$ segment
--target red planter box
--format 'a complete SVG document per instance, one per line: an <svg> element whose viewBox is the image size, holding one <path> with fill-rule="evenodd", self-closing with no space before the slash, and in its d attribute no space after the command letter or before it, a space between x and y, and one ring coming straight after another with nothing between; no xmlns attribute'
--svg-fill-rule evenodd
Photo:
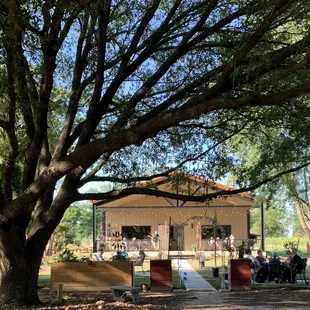
<svg viewBox="0 0 310 310"><path fill-rule="evenodd" d="M171 260L151 260L150 263L150 275L151 291L172 291L172 271Z"/></svg>
<svg viewBox="0 0 310 310"><path fill-rule="evenodd" d="M230 271L228 277L228 285L230 290L234 291L239 290L237 291L244 290L251 290L252 286L251 285L251 261L248 259L236 259L234 260L230 260L229 263L230 267Z"/></svg>

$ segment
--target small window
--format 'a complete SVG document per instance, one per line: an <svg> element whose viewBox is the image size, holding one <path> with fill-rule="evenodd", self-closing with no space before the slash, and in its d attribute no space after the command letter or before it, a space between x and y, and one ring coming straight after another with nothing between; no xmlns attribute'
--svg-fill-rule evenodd
<svg viewBox="0 0 310 310"><path fill-rule="evenodd" d="M122 237L124 237L128 239L132 239L134 237L137 239L146 239L147 237L147 236L151 234L151 226L122 226Z"/></svg>
<svg viewBox="0 0 310 310"><path fill-rule="evenodd" d="M221 240L223 238L221 230L218 228L215 229L215 233L214 230L214 227L211 225L205 225L201 226L201 239L204 240L212 238L217 238L218 236ZM231 232L231 225L221 225L223 228L225 234L225 238L230 236ZM215 234L215 237L214 235Z"/></svg>

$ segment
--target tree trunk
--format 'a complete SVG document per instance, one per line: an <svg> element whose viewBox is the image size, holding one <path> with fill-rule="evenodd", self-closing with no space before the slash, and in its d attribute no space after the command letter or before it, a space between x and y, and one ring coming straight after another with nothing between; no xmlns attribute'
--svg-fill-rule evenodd
<svg viewBox="0 0 310 310"><path fill-rule="evenodd" d="M26 241L25 236L25 231L14 224L8 224L0 225L0 242L1 246L0 251L0 310L7 303L12 303L20 305L30 305L39 304L40 302L37 289L38 283L38 278L41 262L46 245L56 224L50 225L43 227L34 234Z"/></svg>
<svg viewBox="0 0 310 310"><path fill-rule="evenodd" d="M46 247L45 251L45 255L48 256L52 256L54 252L53 249L54 245L54 241L55 233L53 233L50 238Z"/></svg>
<svg viewBox="0 0 310 310"><path fill-rule="evenodd" d="M310 224L309 220L305 218L303 211L302 206L298 199L298 197L294 197L295 201L295 206L296 212L298 216L300 223L304 231L305 232L306 232L309 237L310 235Z"/></svg>
<svg viewBox="0 0 310 310"><path fill-rule="evenodd" d="M0 244L2 245L0 251L1 260L0 267L0 309L5 303L9 303L13 302L18 305L35 304L39 303L39 300L37 292L37 280L32 282L33 264L36 259L29 259L28 252L26 247L25 236L24 232L19 229L12 223L8 224L4 224L0 226ZM29 264L31 261L31 267Z"/></svg>

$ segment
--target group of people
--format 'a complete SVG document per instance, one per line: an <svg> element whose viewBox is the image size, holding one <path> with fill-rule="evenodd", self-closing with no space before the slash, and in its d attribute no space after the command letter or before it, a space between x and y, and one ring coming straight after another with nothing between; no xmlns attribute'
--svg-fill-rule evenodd
<svg viewBox="0 0 310 310"><path fill-rule="evenodd" d="M137 239L136 237L132 237L132 238L133 239L129 240L125 237L123 237L121 241L121 245L122 249L126 251L131 250L139 250L141 246L141 239ZM157 231L153 231L155 232L151 235L147 235L145 240L147 240L147 239L151 241L152 245L155 250L159 250L160 240L160 236L158 232Z"/></svg>
<svg viewBox="0 0 310 310"><path fill-rule="evenodd" d="M208 242L209 244L211 249L215 249L214 248L221 250L223 245L223 247L224 249L228 247L235 249L236 247L234 234L230 234L228 238L227 236L224 240L220 239L220 237L216 237L215 239L211 236L209 240L208 238Z"/></svg>
<svg viewBox="0 0 310 310"><path fill-rule="evenodd" d="M112 261L127 261L129 260L129 256L125 248L122 249L124 250L118 250L115 255L112 256ZM103 249L99 249L98 253L93 255L95 260L98 261L103 261L105 260L103 254L104 253Z"/></svg>
<svg viewBox="0 0 310 310"><path fill-rule="evenodd" d="M129 261L130 259L130 258L125 248L122 249L124 250L118 250L115 255L112 256L112 261ZM144 260L146 256L146 255L144 251L140 249L139 252L139 254L135 261L134 265L140 265L142 261L142 264ZM98 253L95 254L94 257L96 261L104 261L104 253L103 249L99 249Z"/></svg>
<svg viewBox="0 0 310 310"><path fill-rule="evenodd" d="M296 281L296 274L301 272L303 268L302 258L298 255L294 249L290 249L289 254L286 260L282 262L279 257L277 252L273 252L271 257L268 262L263 255L263 251L258 249L256 258L253 256L250 249L247 249L245 252L244 258L247 258L251 260L253 269L254 269L256 275L255 280L257 282L265 282L268 278L271 280L293 283Z"/></svg>

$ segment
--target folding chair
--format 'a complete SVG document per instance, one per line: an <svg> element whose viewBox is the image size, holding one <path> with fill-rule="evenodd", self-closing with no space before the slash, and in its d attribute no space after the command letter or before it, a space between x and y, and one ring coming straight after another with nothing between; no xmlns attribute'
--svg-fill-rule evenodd
<svg viewBox="0 0 310 310"><path fill-rule="evenodd" d="M251 261L251 283L254 284L257 274L257 271L256 271L254 263Z"/></svg>
<svg viewBox="0 0 310 310"><path fill-rule="evenodd" d="M306 277L306 272L307 262L307 258L302 258L302 269L296 272L296 276L298 275L300 276L300 280L302 280L306 283L304 284L307 284Z"/></svg>
<svg viewBox="0 0 310 310"><path fill-rule="evenodd" d="M134 267L137 266L141 266L142 268L143 273L145 274L145 272L143 267L144 259L145 261L145 256L139 256L137 260L137 261L134 262Z"/></svg>
<svg viewBox="0 0 310 310"><path fill-rule="evenodd" d="M282 281L282 274L280 264L276 263L269 263L269 281L270 283L273 279L274 280L279 283Z"/></svg>

